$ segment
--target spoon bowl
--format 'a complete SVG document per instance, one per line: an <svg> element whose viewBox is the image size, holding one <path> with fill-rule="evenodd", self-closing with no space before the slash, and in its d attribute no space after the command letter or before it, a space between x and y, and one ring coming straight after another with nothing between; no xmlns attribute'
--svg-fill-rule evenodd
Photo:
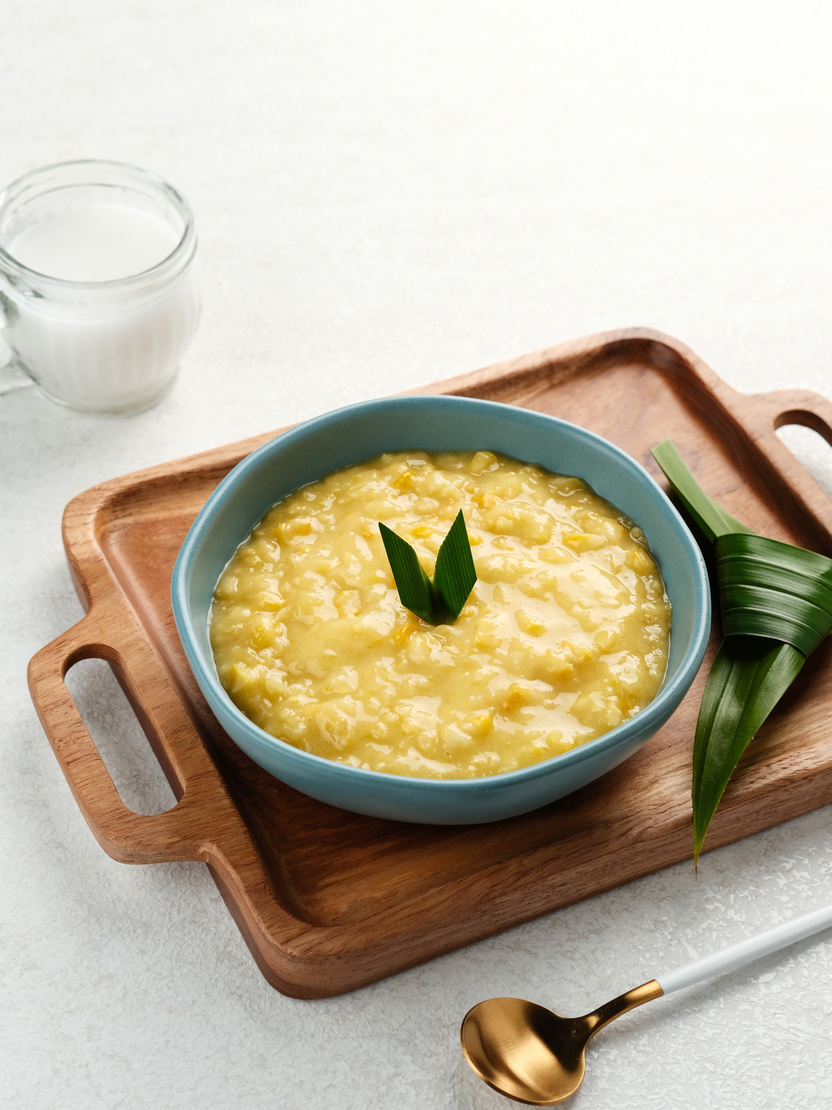
<svg viewBox="0 0 832 1110"><path fill-rule="evenodd" d="M624 994L589 1014L579 1017L564 1017L536 1003L512 997L493 998L475 1005L464 1018L460 1033L463 1052L474 1071L492 1088L517 1101L536 1106L554 1105L570 1097L581 1085L585 1072L585 1050L589 1041L596 1032L620 1015L662 994L660 985L654 980Z"/></svg>
<svg viewBox="0 0 832 1110"><path fill-rule="evenodd" d="M530 1105L550 1105L556 1097L567 1098L581 1085L585 1071L585 1047L587 1039L577 1027L581 1019L564 1018L537 1004L520 999L506 997L479 1003L465 1017L461 1033L463 1051L474 1070L492 1088L514 1099Z"/></svg>

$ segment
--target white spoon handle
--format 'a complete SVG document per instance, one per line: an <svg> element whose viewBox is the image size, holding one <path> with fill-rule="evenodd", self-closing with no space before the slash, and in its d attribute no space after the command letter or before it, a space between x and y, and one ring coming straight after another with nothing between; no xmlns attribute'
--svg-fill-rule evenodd
<svg viewBox="0 0 832 1110"><path fill-rule="evenodd" d="M715 954L696 961L663 975L657 980L665 995L720 974L737 968L832 926L832 905L775 928L758 936L742 941Z"/></svg>

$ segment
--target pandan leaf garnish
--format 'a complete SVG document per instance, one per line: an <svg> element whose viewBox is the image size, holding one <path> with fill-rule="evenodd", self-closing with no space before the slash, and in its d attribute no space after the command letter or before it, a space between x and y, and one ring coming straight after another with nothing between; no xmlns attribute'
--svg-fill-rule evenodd
<svg viewBox="0 0 832 1110"><path fill-rule="evenodd" d="M651 452L685 508L699 528L714 554L724 638L707 677L694 739L692 782L694 858L696 866L712 819L740 757L798 675L806 659L832 629L832 560L815 552L761 536L726 512L701 489L671 440L664 441Z"/></svg>
<svg viewBox="0 0 832 1110"><path fill-rule="evenodd" d="M380 521L379 528L401 602L408 609L426 622L433 625L452 622L459 616L477 580L469 538L461 509L442 543L437 556L433 581L424 571L413 546Z"/></svg>

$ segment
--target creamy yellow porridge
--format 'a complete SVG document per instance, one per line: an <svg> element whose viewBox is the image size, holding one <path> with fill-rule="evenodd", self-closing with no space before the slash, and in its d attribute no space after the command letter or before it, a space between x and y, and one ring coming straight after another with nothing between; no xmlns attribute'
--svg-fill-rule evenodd
<svg viewBox="0 0 832 1110"><path fill-rule="evenodd" d="M217 584L212 610L211 640L219 677L237 706L262 729L301 749L354 766L405 775L440 778L480 777L537 763L593 739L633 716L656 696L667 666L671 613L661 576L639 528L577 478L561 476L486 451L431 454L410 450L346 468L295 492L271 509L234 555ZM399 599L377 524L381 521L413 545L431 577L437 551L460 508L467 524L478 580L456 622L431 627L405 609Z"/></svg>

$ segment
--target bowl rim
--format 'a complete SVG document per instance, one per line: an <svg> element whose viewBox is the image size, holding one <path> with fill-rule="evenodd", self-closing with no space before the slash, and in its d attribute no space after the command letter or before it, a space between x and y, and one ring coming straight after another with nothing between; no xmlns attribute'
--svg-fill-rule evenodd
<svg viewBox="0 0 832 1110"><path fill-rule="evenodd" d="M621 748L643 733L652 735L669 718L700 667L710 632L711 608L709 580L703 554L680 513L646 468L624 449L583 426L546 413L484 399L442 394L418 394L367 400L334 409L289 427L249 453L224 476L205 502L188 531L176 559L171 580L171 598L175 623L189 665L210 707L219 716L227 714L253 748L278 753L281 760L309 774L315 767L326 779L335 777L369 785L375 781L389 790L413 793L500 791L550 775L555 767L567 771L597 756L601 745L606 753ZM433 778L403 775L349 765L303 750L261 729L238 708L220 682L212 656L209 664L198 642L188 596L189 572L222 504L236 492L265 461L324 428L353 421L372 410L433 406L487 409L505 418L556 426L570 436L581 438L621 465L661 502L673 528L690 556L696 603L689 646L674 675L665 679L653 700L636 714L609 731L570 750L520 768L472 778ZM355 453L352 462L322 467L319 477L378 456L379 451L363 456ZM289 489L267 505L252 522L252 528L270 506L289 495ZM293 489L318 479L312 476ZM232 551L245 540L245 536L236 540ZM405 445L389 451L409 449Z"/></svg>

